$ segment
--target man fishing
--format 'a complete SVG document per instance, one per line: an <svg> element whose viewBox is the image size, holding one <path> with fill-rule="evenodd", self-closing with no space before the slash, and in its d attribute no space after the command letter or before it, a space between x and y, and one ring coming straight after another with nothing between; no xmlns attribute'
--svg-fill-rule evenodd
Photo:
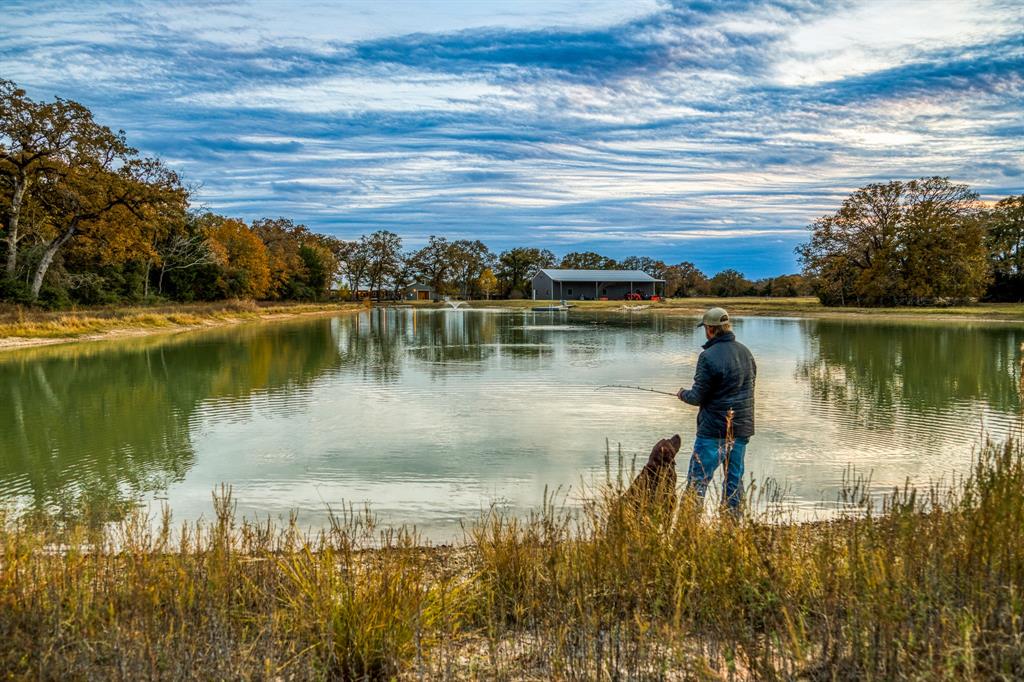
<svg viewBox="0 0 1024 682"><path fill-rule="evenodd" d="M699 406L696 437L688 471L687 488L694 491L702 500L717 467L723 463L725 470L724 500L733 511L738 510L743 496L742 480L745 450L750 437L754 434L754 392L757 364L748 348L736 340L727 311L716 307L706 311L699 326L704 328L707 340L698 359L692 388L679 390L677 397L688 404Z"/></svg>

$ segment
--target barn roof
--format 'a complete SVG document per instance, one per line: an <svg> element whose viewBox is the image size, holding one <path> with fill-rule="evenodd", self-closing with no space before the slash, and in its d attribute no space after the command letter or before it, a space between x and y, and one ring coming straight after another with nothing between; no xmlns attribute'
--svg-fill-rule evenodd
<svg viewBox="0 0 1024 682"><path fill-rule="evenodd" d="M573 282L631 282L635 283L648 282L661 282L665 280L657 279L645 272L637 270L584 270L562 269L542 269L538 272L544 273L554 281Z"/></svg>

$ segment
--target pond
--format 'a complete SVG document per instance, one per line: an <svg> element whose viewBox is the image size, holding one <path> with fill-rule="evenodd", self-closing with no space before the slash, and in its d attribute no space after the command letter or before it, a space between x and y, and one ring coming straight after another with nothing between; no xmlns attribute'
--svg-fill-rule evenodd
<svg viewBox="0 0 1024 682"><path fill-rule="evenodd" d="M675 433L693 439L696 410L668 396L600 387L609 384L641 385L672 391L690 383L703 336L693 319L647 312L602 314L390 308L336 317L9 352L0 356L0 500L16 506L60 507L80 500L167 502L178 520L211 515L210 493L222 483L231 484L240 514L285 519L295 509L303 526L324 524L327 508L367 504L386 524L413 523L435 541L457 537L461 520L475 517L492 503L520 512L539 506L546 488L567 490L570 501L582 482L604 476L607 446L641 465L655 440ZM910 480L921 485L965 471L984 435L1001 440L1020 425L1019 361L1024 327L1004 324L834 320L753 317L737 320L736 333L758 358L757 433L748 450L747 475L781 484L787 505L802 515L828 514L849 476L870 475L872 490L880 492Z"/></svg>

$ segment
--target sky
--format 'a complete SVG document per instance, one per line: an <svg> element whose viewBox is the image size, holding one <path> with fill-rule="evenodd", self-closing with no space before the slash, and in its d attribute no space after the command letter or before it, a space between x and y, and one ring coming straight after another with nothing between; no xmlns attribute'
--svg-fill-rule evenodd
<svg viewBox="0 0 1024 682"><path fill-rule="evenodd" d="M74 0L4 0L0 24L0 78L14 80L35 99L70 98L89 106L101 123L123 130L141 153L163 158L194 187L193 204L244 220L282 216L344 238L389 228L415 249L432 234L482 240L496 250L520 246L656 257L667 262L692 261L710 274L731 266L754 278L798 271L794 247L806 239L809 222L836 209L849 192L871 182L939 174L968 184L989 202L1024 189L1024 0L964 0L832 2L713 0L353 0L334 2L160 0Z"/></svg>

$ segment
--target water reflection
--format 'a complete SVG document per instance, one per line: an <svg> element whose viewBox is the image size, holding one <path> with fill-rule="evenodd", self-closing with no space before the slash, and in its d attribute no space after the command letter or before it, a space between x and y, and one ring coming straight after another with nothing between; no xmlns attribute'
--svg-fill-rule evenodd
<svg viewBox="0 0 1024 682"><path fill-rule="evenodd" d="M577 486L583 477L603 475L606 439L622 444L625 455L645 456L653 440L678 432L688 441L694 433L694 410L670 398L637 392L595 389L606 384L646 385L671 391L690 382L703 338L691 319L644 313L570 314L390 309L345 316L203 333L36 350L0 355L0 496L39 506L66 504L69 498L149 499L164 495L180 518L208 514L210 491L222 482L233 484L241 513L284 517L295 508L311 526L322 522L327 505L370 503L386 522L412 522L438 538L449 538L460 522L497 500L520 512L539 505L545 487ZM748 472L760 481L770 476L784 483L795 508L812 510L835 496L848 465L871 474L879 488L963 470L983 429L999 437L1016 424L1022 403L1016 390L1018 353L1024 328L973 324L923 324L751 318L738 320L737 333L759 359L758 432L748 451Z"/></svg>
<svg viewBox="0 0 1024 682"><path fill-rule="evenodd" d="M305 401L302 389L317 376L339 364L331 327L323 323L297 329L284 327L251 328L169 339L144 339L107 345L89 345L39 349L0 356L0 495L25 499L37 507L69 503L79 498L114 500L166 489L172 482L181 481L197 457L191 445L190 420L202 402L217 403L228 418L241 418L247 410L247 399L256 391L280 391L288 398L277 407L287 413L290 401Z"/></svg>
<svg viewBox="0 0 1024 682"><path fill-rule="evenodd" d="M981 401L992 410L1006 414L1018 414L1021 404L1017 376L1020 344L1024 337L1024 330L1018 328L993 328L985 325L895 324L871 324L831 321L804 325L811 352L809 358L799 366L798 378L807 381L816 399L855 415L869 428L891 429L899 419L909 415L930 415L968 403Z"/></svg>

